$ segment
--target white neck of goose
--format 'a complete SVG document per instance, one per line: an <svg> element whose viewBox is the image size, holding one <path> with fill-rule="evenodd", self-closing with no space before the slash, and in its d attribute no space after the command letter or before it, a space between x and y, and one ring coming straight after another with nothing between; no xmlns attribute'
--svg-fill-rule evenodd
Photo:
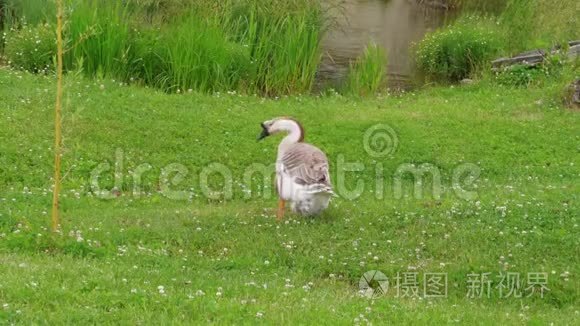
<svg viewBox="0 0 580 326"><path fill-rule="evenodd" d="M287 132L288 134L284 137L279 146L279 153L284 152L289 146L299 142L302 142L304 138L304 133L303 129L299 123L291 119L279 119L272 125L271 130L274 132Z"/></svg>

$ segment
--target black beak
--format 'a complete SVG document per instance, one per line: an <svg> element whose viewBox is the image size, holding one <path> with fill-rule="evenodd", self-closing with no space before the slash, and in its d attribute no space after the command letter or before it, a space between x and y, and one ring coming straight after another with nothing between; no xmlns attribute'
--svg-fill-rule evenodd
<svg viewBox="0 0 580 326"><path fill-rule="evenodd" d="M262 129L262 132L258 135L257 140L258 141L259 141L266 137L270 135L266 126L262 123L261 125Z"/></svg>

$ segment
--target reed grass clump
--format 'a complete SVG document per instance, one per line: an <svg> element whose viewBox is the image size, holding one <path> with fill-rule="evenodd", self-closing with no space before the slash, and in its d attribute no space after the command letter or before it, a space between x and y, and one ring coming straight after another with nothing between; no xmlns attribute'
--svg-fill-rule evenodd
<svg viewBox="0 0 580 326"><path fill-rule="evenodd" d="M145 75L145 81L163 89L172 91L192 89L204 91L236 90L239 86L240 80L247 76L248 62L248 51L242 46L227 39L223 31L216 26L205 23L193 15L184 18L182 22L168 26L167 30L162 31L162 42L157 44L157 54L161 61L159 73ZM149 80L147 75L153 76L158 80ZM147 57L139 54L139 58Z"/></svg>
<svg viewBox="0 0 580 326"><path fill-rule="evenodd" d="M387 61L384 49L372 42L368 44L363 53L358 59L350 64L348 79L345 86L345 92L362 96L372 95L378 92L380 88L385 86L386 80L386 69Z"/></svg>
<svg viewBox="0 0 580 326"><path fill-rule="evenodd" d="M171 92L190 89L204 92L227 91L235 90L248 93L257 93L268 96L309 92L313 85L320 58L320 42L323 31L322 11L319 3L312 0L271 1L253 0L213 2L202 0L187 2L171 0L134 0L130 1L68 0L67 10L65 70L81 70L90 77L110 77L125 81L135 81ZM47 2L31 9L36 0L22 0L26 5L22 6L21 15L25 16L27 10L38 14L40 8L53 6Z"/></svg>
<svg viewBox="0 0 580 326"><path fill-rule="evenodd" d="M106 2L94 0L72 2L67 19L67 24L65 30L65 36L67 40L67 45L65 57L65 69L81 69L90 77L102 77L106 76L118 78L124 80L130 77L128 73L129 67L132 62L131 53L132 41L131 29L129 23L129 13L126 5L116 1Z"/></svg>
<svg viewBox="0 0 580 326"><path fill-rule="evenodd" d="M249 77L245 85L248 92L273 95L308 92L312 87L321 56L320 51L320 45L323 29L322 13L320 5L314 1L306 0L287 1L274 1L270 4L264 1L248 2L232 6L230 14L224 24L229 27L230 36L249 49L250 61Z"/></svg>

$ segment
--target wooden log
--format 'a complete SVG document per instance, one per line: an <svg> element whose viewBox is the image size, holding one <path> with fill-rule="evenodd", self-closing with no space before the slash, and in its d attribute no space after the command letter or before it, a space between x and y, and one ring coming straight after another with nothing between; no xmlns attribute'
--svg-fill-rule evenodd
<svg viewBox="0 0 580 326"><path fill-rule="evenodd" d="M538 50L527 51L510 58L502 58L492 61L492 69L496 70L501 68L507 66L518 64L522 64L530 66L534 66L538 64L543 62L546 56L547 52L541 49L536 49Z"/></svg>
<svg viewBox="0 0 580 326"><path fill-rule="evenodd" d="M580 43L575 45L574 45L569 48L567 55L570 60L573 60L579 57L580 57Z"/></svg>

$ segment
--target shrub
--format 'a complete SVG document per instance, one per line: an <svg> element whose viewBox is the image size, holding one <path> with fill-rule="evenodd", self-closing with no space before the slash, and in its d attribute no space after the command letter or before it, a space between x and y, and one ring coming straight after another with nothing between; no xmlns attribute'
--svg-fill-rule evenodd
<svg viewBox="0 0 580 326"><path fill-rule="evenodd" d="M523 64L519 64L505 67L495 75L495 80L500 84L506 86L528 86L536 84L540 84L544 81L550 79L556 79L560 77L562 73L566 59L559 55L550 55L543 64L531 67Z"/></svg>
<svg viewBox="0 0 580 326"><path fill-rule="evenodd" d="M510 66L504 68L496 74L495 79L499 84L506 86L528 86L533 82L539 79L543 73L543 70L538 67L531 67L527 65L521 64Z"/></svg>
<svg viewBox="0 0 580 326"><path fill-rule="evenodd" d="M416 60L418 68L428 79L455 81L468 77L488 62L499 50L499 38L492 27L489 20L476 17L468 17L460 20L448 27L428 34L417 46L416 53Z"/></svg>
<svg viewBox="0 0 580 326"><path fill-rule="evenodd" d="M346 92L361 95L371 95L376 93L386 82L386 68L387 60L383 49L374 43L370 43L365 49L363 55L354 62L350 64L350 66L346 88Z"/></svg>
<svg viewBox="0 0 580 326"><path fill-rule="evenodd" d="M54 28L48 24L40 24L35 26L23 25L21 29L11 29L6 34L4 54L10 65L14 67L36 73L41 72L45 73L53 69L53 58L56 53L56 36L54 32Z"/></svg>

